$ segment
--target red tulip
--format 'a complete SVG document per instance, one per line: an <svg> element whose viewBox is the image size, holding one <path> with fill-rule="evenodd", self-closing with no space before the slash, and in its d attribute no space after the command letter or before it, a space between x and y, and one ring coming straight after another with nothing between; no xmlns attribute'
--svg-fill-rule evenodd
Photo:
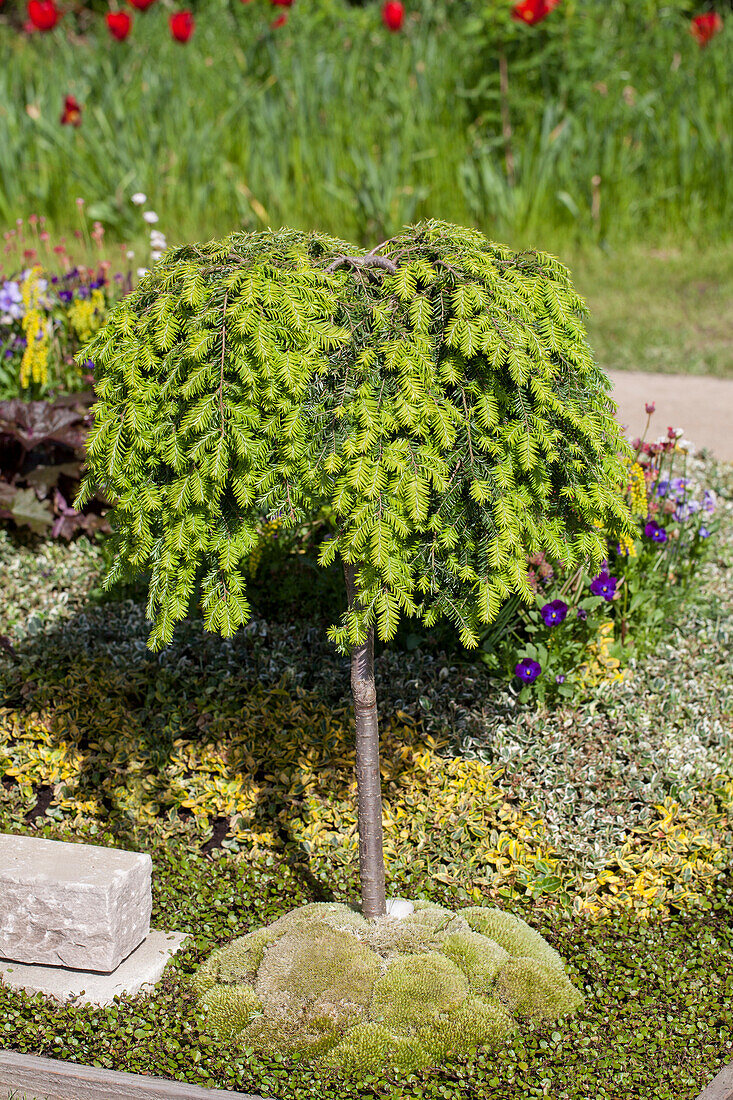
<svg viewBox="0 0 733 1100"><path fill-rule="evenodd" d="M129 3L138 10L143 11L147 10L152 4L155 0L129 0Z"/></svg>
<svg viewBox="0 0 733 1100"><path fill-rule="evenodd" d="M404 5L398 0L388 0L384 4L382 10L382 19L386 27L393 31L398 31L402 26L404 18Z"/></svg>
<svg viewBox="0 0 733 1100"><path fill-rule="evenodd" d="M512 10L512 18L518 21L523 22L529 25L535 25L544 19L559 4L560 0L519 0Z"/></svg>
<svg viewBox="0 0 733 1100"><path fill-rule="evenodd" d="M192 13L189 9L172 14L169 18L169 22L171 33L174 39L183 43L187 42L190 38L194 29L194 21Z"/></svg>
<svg viewBox="0 0 733 1100"><path fill-rule="evenodd" d="M48 31L54 28L60 18L61 14L55 4L54 0L29 0L27 7L28 16L31 23L35 29L42 31Z"/></svg>
<svg viewBox="0 0 733 1100"><path fill-rule="evenodd" d="M271 23L271 28L276 28L285 24L288 18L287 14L282 14Z"/></svg>
<svg viewBox="0 0 733 1100"><path fill-rule="evenodd" d="M69 124L78 127L81 123L81 111L83 110L73 95L66 95L64 103L64 108L60 120L63 125Z"/></svg>
<svg viewBox="0 0 733 1100"><path fill-rule="evenodd" d="M716 12L707 12L694 17L691 21L690 28L691 32L698 42L701 47L706 45L710 40L713 37L722 30L723 26L722 17Z"/></svg>
<svg viewBox="0 0 733 1100"><path fill-rule="evenodd" d="M130 33L132 23L132 19L130 15L122 10L115 12L108 12L106 15L106 21L110 34L116 39L120 41L124 40Z"/></svg>

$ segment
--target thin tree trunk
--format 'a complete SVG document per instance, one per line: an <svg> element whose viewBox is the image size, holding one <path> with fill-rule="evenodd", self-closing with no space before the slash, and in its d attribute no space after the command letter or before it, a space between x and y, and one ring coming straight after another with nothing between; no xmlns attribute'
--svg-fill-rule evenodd
<svg viewBox="0 0 733 1100"><path fill-rule="evenodd" d="M353 649L351 655L351 681L355 710L356 740L356 770L358 797L358 826L361 894L363 915L368 919L384 915L386 911L382 821L382 811L377 704L374 670L374 629L372 625L364 644ZM349 608L353 607L359 597L353 564L343 562Z"/></svg>

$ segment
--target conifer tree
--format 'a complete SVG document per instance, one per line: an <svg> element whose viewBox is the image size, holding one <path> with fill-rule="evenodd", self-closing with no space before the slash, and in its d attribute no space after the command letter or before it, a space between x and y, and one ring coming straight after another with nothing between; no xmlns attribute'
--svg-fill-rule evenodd
<svg viewBox="0 0 733 1100"><path fill-rule="evenodd" d="M243 566L256 543L261 516L281 516L284 526L297 526L329 504L335 517L333 536L321 545L318 562L325 567L341 556L349 608L326 635L350 659L355 713L362 907L367 918L386 912L373 629L384 642L395 637L401 610L431 627L441 615L454 622L465 648L477 647L480 624L490 624L513 592L532 602L526 557L541 551L569 567L583 561L598 568L608 539L632 530L621 494L625 445L609 398L610 382L593 361L582 322L585 308L558 259L537 251L517 252L489 241L479 232L430 219L366 252L333 237L282 229L171 249L118 305L83 354L96 362L98 399L87 445L87 469L75 507L101 488L113 502L113 561L102 587L151 569L146 615L154 624L147 643L152 652L163 648L199 593L205 629L229 638L249 617Z"/></svg>

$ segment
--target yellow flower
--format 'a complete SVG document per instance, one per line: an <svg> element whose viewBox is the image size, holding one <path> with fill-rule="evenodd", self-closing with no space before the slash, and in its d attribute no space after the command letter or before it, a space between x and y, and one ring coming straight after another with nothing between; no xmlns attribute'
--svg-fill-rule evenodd
<svg viewBox="0 0 733 1100"><path fill-rule="evenodd" d="M632 515L646 516L648 511L648 504L644 471L640 464L634 462L630 468L630 478L628 486L628 491L630 499L630 509Z"/></svg>
<svg viewBox="0 0 733 1100"><path fill-rule="evenodd" d="M622 553L630 557L636 557L637 552L633 541L629 536L622 534L619 540L619 546Z"/></svg>
<svg viewBox="0 0 733 1100"><path fill-rule="evenodd" d="M27 274L21 286L21 293L25 309L22 324L26 345L21 362L20 373L20 382L21 388L29 387L30 379L43 384L47 383L48 344L48 328L40 308L40 293L39 280L43 269L39 266L34 266Z"/></svg>
<svg viewBox="0 0 733 1100"><path fill-rule="evenodd" d="M88 341L101 325L104 319L105 307L104 295L100 289L96 288L91 293L88 299L74 299L67 312L70 324L82 343Z"/></svg>
<svg viewBox="0 0 733 1100"><path fill-rule="evenodd" d="M250 577L254 577L263 554L264 546L264 537L253 550L250 555L248 562L248 566ZM281 519L267 520L263 526L263 535L266 537L274 533L282 524Z"/></svg>

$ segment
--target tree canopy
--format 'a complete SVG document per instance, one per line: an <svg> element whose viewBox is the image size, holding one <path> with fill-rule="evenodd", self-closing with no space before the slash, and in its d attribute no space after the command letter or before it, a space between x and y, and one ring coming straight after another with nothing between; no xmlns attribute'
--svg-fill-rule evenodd
<svg viewBox="0 0 733 1100"><path fill-rule="evenodd" d="M345 655L375 624L383 642L395 637L401 609L432 626L441 614L453 621L466 648L477 646L479 625L493 622L504 600L516 591L529 602L535 597L527 576L527 556L542 550L556 561L601 565L608 537L631 531L628 513L619 491L628 447L615 420L609 380L592 359L582 320L586 310L564 266L551 255L497 245L475 230L429 219L408 227L370 253L327 235L280 229L171 249L118 305L82 355L95 361L98 396L77 507L100 488L112 499L115 559L102 585L151 569L147 615L154 623L147 646L156 651L167 645L200 584L205 629L230 637L250 616L242 564L258 541L257 524L266 514L294 527L330 504L337 531L320 548L318 564L329 565L337 552L356 569L361 599L327 633Z"/></svg>

